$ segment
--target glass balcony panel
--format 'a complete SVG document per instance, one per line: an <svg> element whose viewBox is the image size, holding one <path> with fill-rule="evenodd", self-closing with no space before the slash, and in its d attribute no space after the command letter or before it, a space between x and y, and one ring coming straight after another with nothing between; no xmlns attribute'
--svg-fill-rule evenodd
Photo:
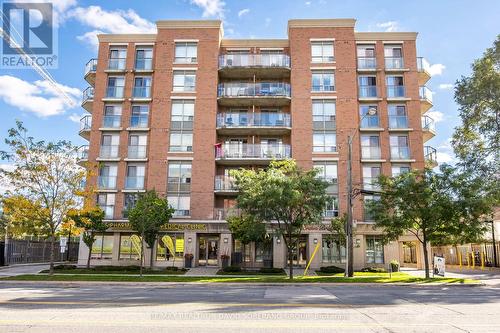
<svg viewBox="0 0 500 333"><path fill-rule="evenodd" d="M88 87L83 91L82 98L82 102L85 102L89 100L93 100L94 98L94 88L92 87Z"/></svg>
<svg viewBox="0 0 500 333"><path fill-rule="evenodd" d="M98 179L98 188L101 189L116 189L116 176L99 176Z"/></svg>
<svg viewBox="0 0 500 333"><path fill-rule="evenodd" d="M392 147L390 148L391 152L391 159L402 159L407 160L405 159L410 159L410 152L409 147Z"/></svg>
<svg viewBox="0 0 500 333"><path fill-rule="evenodd" d="M359 89L359 97L362 98L373 98L377 97L377 87L375 86L360 86Z"/></svg>
<svg viewBox="0 0 500 333"><path fill-rule="evenodd" d="M220 148L216 147L216 158L223 159L227 158L240 159L279 159L290 158L291 154L290 145L284 144L242 144L237 143L233 144L223 144Z"/></svg>
<svg viewBox="0 0 500 333"><path fill-rule="evenodd" d="M376 58L374 57L358 57L357 60L358 65L358 69L376 69Z"/></svg>
<svg viewBox="0 0 500 333"><path fill-rule="evenodd" d="M91 59L90 62L89 60L85 66L85 75L89 74L90 73L95 73L97 68L97 59Z"/></svg>
<svg viewBox="0 0 500 333"><path fill-rule="evenodd" d="M148 126L148 115L142 115L138 116L131 116L130 121L130 127L135 128L147 128Z"/></svg>
<svg viewBox="0 0 500 333"><path fill-rule="evenodd" d="M99 157L104 158L118 158L119 146L117 145L102 145L100 148L100 153Z"/></svg>
<svg viewBox="0 0 500 333"><path fill-rule="evenodd" d="M402 128L408 128L408 120L407 116L389 116L389 128L393 129Z"/></svg>
<svg viewBox="0 0 500 333"><path fill-rule="evenodd" d="M362 148L362 159L380 159L381 157L381 152L380 147L373 147L365 146L360 148Z"/></svg>
<svg viewBox="0 0 500 333"><path fill-rule="evenodd" d="M402 57L385 57L385 68L388 69L400 69L404 68L404 64L403 59Z"/></svg>
<svg viewBox="0 0 500 333"><path fill-rule="evenodd" d="M138 98L150 98L151 96L150 92L152 88L148 87L134 87L133 90L133 97Z"/></svg>
<svg viewBox="0 0 500 333"><path fill-rule="evenodd" d="M390 98L396 98L405 97L405 86L387 86L387 97Z"/></svg>
<svg viewBox="0 0 500 333"><path fill-rule="evenodd" d="M280 97L278 96L290 97L290 84L288 83L273 82L265 83L247 83L229 82L219 84L218 93L219 98L220 97Z"/></svg>
<svg viewBox="0 0 500 333"><path fill-rule="evenodd" d="M430 71L430 65L428 61L424 58L422 57L418 57L417 60L417 68L419 72L425 72L429 73Z"/></svg>
<svg viewBox="0 0 500 333"><path fill-rule="evenodd" d="M228 54L219 56L219 69L230 67L283 67L287 68L290 67L290 56L283 54Z"/></svg>
<svg viewBox="0 0 500 333"><path fill-rule="evenodd" d="M110 58L108 64L108 69L111 70L125 70L126 58Z"/></svg>
<svg viewBox="0 0 500 333"><path fill-rule="evenodd" d="M128 158L135 159L141 159L146 158L147 152L146 154L147 148L146 150L147 146L145 145L135 145L131 146L128 146Z"/></svg>
<svg viewBox="0 0 500 333"><path fill-rule="evenodd" d="M235 191L237 190L234 178L228 176L222 175L217 175L215 176L215 180L214 189L217 191Z"/></svg>
<svg viewBox="0 0 500 333"><path fill-rule="evenodd" d="M145 58L143 59L136 59L135 64L135 69L138 70L151 70L152 68L152 59L150 58Z"/></svg>
<svg viewBox="0 0 500 333"><path fill-rule="evenodd" d="M80 119L80 131L88 131L91 129L92 117L91 115L86 115Z"/></svg>
<svg viewBox="0 0 500 333"><path fill-rule="evenodd" d="M103 117L103 126L101 127L108 128L119 128L121 124L121 115L108 115Z"/></svg>
<svg viewBox="0 0 500 333"><path fill-rule="evenodd" d="M144 189L144 176L127 176L125 182L125 188L128 189Z"/></svg>
<svg viewBox="0 0 500 333"><path fill-rule="evenodd" d="M361 121L361 128L378 128L380 127L380 123L378 115L372 115L374 116L366 115Z"/></svg>
<svg viewBox="0 0 500 333"><path fill-rule="evenodd" d="M429 101L432 102L432 95L433 95L431 90L425 86L421 86L419 89L419 94L421 99L424 99Z"/></svg>
<svg viewBox="0 0 500 333"><path fill-rule="evenodd" d="M435 120L428 116L423 116L422 119L422 128L426 130L433 131L435 131Z"/></svg>
<svg viewBox="0 0 500 333"><path fill-rule="evenodd" d="M122 86L117 86L113 87L108 87L106 97L111 98L123 98L124 94L124 87Z"/></svg>

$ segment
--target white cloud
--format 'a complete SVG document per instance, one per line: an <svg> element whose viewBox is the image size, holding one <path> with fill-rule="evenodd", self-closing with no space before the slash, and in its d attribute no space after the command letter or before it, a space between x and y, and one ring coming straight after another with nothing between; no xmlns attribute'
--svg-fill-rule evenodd
<svg viewBox="0 0 500 333"><path fill-rule="evenodd" d="M12 2L23 3L48 3L52 4L53 8L52 15L53 13L53 22L56 27L66 18L66 12L68 9L77 5L77 0L15 0Z"/></svg>
<svg viewBox="0 0 500 333"><path fill-rule="evenodd" d="M205 17L216 17L223 18L224 16L225 6L225 2L224 2L220 0L190 0L191 3L203 9L203 13L202 16Z"/></svg>
<svg viewBox="0 0 500 333"><path fill-rule="evenodd" d="M246 8L241 10L238 12L238 17L240 18L245 15L247 15L250 11L250 9Z"/></svg>
<svg viewBox="0 0 500 333"><path fill-rule="evenodd" d="M68 95L73 102L72 105L65 96L61 95L58 90L47 81L39 80L31 83L15 77L7 75L0 76L0 77L0 97L5 103L24 111L33 113L40 117L44 117L62 114L68 110L76 106L76 102L81 95L81 91L79 89L66 86L58 83L57 87Z"/></svg>
<svg viewBox="0 0 500 333"><path fill-rule="evenodd" d="M445 114L439 111L430 111L425 114L427 115L433 119L435 123L443 121L445 118Z"/></svg>
<svg viewBox="0 0 500 333"><path fill-rule="evenodd" d="M305 4L306 6L310 6L311 5L311 1L306 1Z"/></svg>
<svg viewBox="0 0 500 333"><path fill-rule="evenodd" d="M446 67L445 65L441 64L437 63L439 64L434 64L430 66L428 71L431 76L440 75L444 72L443 71Z"/></svg>
<svg viewBox="0 0 500 333"><path fill-rule="evenodd" d="M86 41L95 47L97 44L97 34L102 33L156 33L156 25L153 23L141 17L132 9L126 10L122 10L108 11L103 9L99 6L91 6L87 7L79 7L72 9L67 13L67 17L75 19L84 25L93 29L95 29L77 37L79 40Z"/></svg>
<svg viewBox="0 0 500 333"><path fill-rule="evenodd" d="M73 122L78 123L79 123L81 118L82 118L82 115L79 115L75 113L72 113L69 117L68 115L68 119Z"/></svg>
<svg viewBox="0 0 500 333"><path fill-rule="evenodd" d="M450 83L447 83L443 84L439 84L439 89L446 90L450 90L454 88L454 85Z"/></svg>
<svg viewBox="0 0 500 333"><path fill-rule="evenodd" d="M10 184L7 178L3 176L0 176L0 195L4 194L8 191L13 191L14 187ZM7 171L14 171L16 165L12 164L2 163L0 165L0 169Z"/></svg>
<svg viewBox="0 0 500 333"><path fill-rule="evenodd" d="M390 21L386 22L378 23L375 25L379 28L384 29L385 32L393 32L399 30L399 23L396 21Z"/></svg>
<svg viewBox="0 0 500 333"><path fill-rule="evenodd" d="M452 164L456 163L456 160L451 143L451 138L448 138L447 140L443 142L436 148L437 152L436 156L438 164L439 163L445 163Z"/></svg>

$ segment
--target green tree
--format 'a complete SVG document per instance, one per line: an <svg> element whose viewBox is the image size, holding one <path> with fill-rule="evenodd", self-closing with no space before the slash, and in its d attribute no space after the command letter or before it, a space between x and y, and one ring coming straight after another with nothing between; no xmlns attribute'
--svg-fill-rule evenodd
<svg viewBox="0 0 500 333"><path fill-rule="evenodd" d="M33 201L21 195L7 195L1 200L2 202L5 225L8 231L10 237L17 238L21 238L27 236L33 236L45 238L50 237L50 230L48 226L49 213L48 209L43 207L39 201Z"/></svg>
<svg viewBox="0 0 500 333"><path fill-rule="evenodd" d="M244 244L248 244L251 242L256 242L264 240L266 236L266 228L265 224L261 221L256 221L253 216L245 215L240 216L232 216L227 219L229 229L235 239L240 240Z"/></svg>
<svg viewBox="0 0 500 333"><path fill-rule="evenodd" d="M459 106L459 112L462 124L456 128L452 138L455 153L459 159L459 164L481 176L491 180L491 185L496 187L496 191L499 191L500 177L500 35L498 35L492 47L487 49L481 58L477 59L472 65L472 74L468 77L463 77L457 81L455 88L455 100Z"/></svg>
<svg viewBox="0 0 500 333"><path fill-rule="evenodd" d="M380 227L384 232L386 240L393 240L407 233L413 234L423 246L426 278L429 278L429 271L428 244L442 242L444 237L448 238L453 237L462 241L477 239L485 230L483 216L492 212L491 194L484 191L484 184L480 178L475 177L469 172L459 172L454 168L445 164L441 166L439 172L435 172L430 169L418 170L403 174L395 178L380 176L379 181L381 190L380 199L369 202L368 207L376 222L376 227Z"/></svg>
<svg viewBox="0 0 500 333"><path fill-rule="evenodd" d="M96 234L103 233L107 230L107 225L103 221L105 214L101 208L97 207L90 208L79 210L73 210L68 213L68 217L72 220L77 228L83 229L83 233L82 237L83 241L87 246L89 251L87 261L87 268L90 268L90 261L91 257L92 247L95 241Z"/></svg>
<svg viewBox="0 0 500 333"><path fill-rule="evenodd" d="M128 218L132 229L138 232L141 237L140 272L142 277L142 272L144 252L144 241L151 248L150 264L150 268L152 268L153 264L154 245L162 225L168 223L175 210L169 204L166 198L160 197L155 190L151 190L144 193L140 194L138 199L134 207L128 210Z"/></svg>
<svg viewBox="0 0 500 333"><path fill-rule="evenodd" d="M318 178L318 169L306 170L299 168L294 160L287 160L283 161L272 161L266 170L246 170L242 169L234 171L230 174L234 177L239 193L237 199L237 206L248 219L247 228L254 226L260 228L259 224L272 221L272 226L276 234L283 237L287 248L290 272L290 279L293 279L293 251L304 226L315 223L319 223L322 219L322 215L327 204L331 199L326 193L328 183Z"/></svg>
<svg viewBox="0 0 500 333"><path fill-rule="evenodd" d="M50 250L50 274L53 274L56 234L61 224L65 219L68 211L77 208L81 205L81 185L87 174L85 170L76 164L76 148L68 141L47 142L43 141L37 141L32 137L28 135L27 130L20 121L16 121L16 127L9 130L5 143L11 149L7 151L0 151L0 159L12 162L15 170L0 169L0 174L13 190L10 194L23 196L32 202L40 205L46 212L45 226L48 230L51 243Z"/></svg>

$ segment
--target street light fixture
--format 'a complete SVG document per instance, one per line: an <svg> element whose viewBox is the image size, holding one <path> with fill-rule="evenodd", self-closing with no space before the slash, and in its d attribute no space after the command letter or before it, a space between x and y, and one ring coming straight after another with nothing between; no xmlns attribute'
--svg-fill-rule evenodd
<svg viewBox="0 0 500 333"><path fill-rule="evenodd" d="M346 238L347 238L346 255L346 262L345 277L353 277L353 253L354 249L353 234L353 202L354 194L353 196L352 175L352 147L353 137L357 132L352 133L354 134L348 136L348 165L347 176L348 180L347 189L347 201L348 205L347 210ZM370 107L367 113L363 115L360 119L360 126L365 116L373 116L377 114L377 109L373 107Z"/></svg>

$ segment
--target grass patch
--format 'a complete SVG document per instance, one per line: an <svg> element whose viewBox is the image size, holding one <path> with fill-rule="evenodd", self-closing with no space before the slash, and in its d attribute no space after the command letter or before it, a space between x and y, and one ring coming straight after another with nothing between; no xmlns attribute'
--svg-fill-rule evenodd
<svg viewBox="0 0 500 333"><path fill-rule="evenodd" d="M125 274L136 275L140 273L140 267L136 266L97 266L89 268L79 268L74 265L59 265L54 267L54 272L58 274L112 274L116 275ZM184 268L172 267L168 267L160 269L155 269L143 268L143 274L148 275L148 274L165 275L181 275L185 274L188 270ZM49 270L44 270L40 273L49 273Z"/></svg>
<svg viewBox="0 0 500 333"><path fill-rule="evenodd" d="M21 281L97 281L120 282L176 282L187 283L191 282L208 283L313 283L379 283L383 284L400 283L425 284L434 283L475 284L479 282L468 279L446 278L434 278L428 279L411 276L405 273L393 273L392 278L389 278L389 274L383 273L357 272L353 278L345 278L340 274L332 276L304 276L295 277L292 281L285 276L254 276L242 277L220 276L208 277L186 276L150 276L146 275L142 277L137 276L117 275L87 275L83 274L65 275L23 275L10 277L0 278L0 280Z"/></svg>
<svg viewBox="0 0 500 333"><path fill-rule="evenodd" d="M269 275L285 276L286 274L287 273L283 270L285 269L277 268L262 268L258 270L248 270L242 269L239 267L229 266L231 267L224 268L219 270L216 274L219 275L256 275L271 276Z"/></svg>

